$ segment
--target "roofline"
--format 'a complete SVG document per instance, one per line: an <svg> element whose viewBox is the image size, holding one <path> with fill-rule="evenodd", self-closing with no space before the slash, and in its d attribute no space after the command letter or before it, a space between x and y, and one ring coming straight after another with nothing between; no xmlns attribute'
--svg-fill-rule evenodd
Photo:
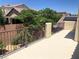
<svg viewBox="0 0 79 59"><path fill-rule="evenodd" d="M0 6L1 7L14 7L15 8L17 6L24 5L26 8L31 9L24 4L14 4L16 5L12 4L14 5L10 4L11 5L7 4L9 5L4 5Z"/></svg>
<svg viewBox="0 0 79 59"><path fill-rule="evenodd" d="M67 17L79 17L77 16L64 16Z"/></svg>
<svg viewBox="0 0 79 59"><path fill-rule="evenodd" d="M19 12L14 8L10 10L11 11L7 14L6 15L6 16L10 15L8 14L11 13L11 12L13 9L17 11L15 12L18 12L19 15Z"/></svg>

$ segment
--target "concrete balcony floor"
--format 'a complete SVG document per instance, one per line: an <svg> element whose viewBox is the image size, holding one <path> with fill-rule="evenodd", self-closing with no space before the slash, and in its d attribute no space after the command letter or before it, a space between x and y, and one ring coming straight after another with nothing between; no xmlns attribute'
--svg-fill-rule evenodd
<svg viewBox="0 0 79 59"><path fill-rule="evenodd" d="M63 30L53 35L49 38L44 38L46 39L41 40L30 45L28 47L21 50L6 57L3 59L71 59L74 52L78 43L73 40L69 38L64 37L71 31L69 30Z"/></svg>

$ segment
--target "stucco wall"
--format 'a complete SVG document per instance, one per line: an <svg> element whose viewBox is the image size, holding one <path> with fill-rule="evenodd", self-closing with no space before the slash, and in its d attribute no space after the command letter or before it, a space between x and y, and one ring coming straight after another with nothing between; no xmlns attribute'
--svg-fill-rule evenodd
<svg viewBox="0 0 79 59"><path fill-rule="evenodd" d="M74 21L64 21L64 29L67 30L73 30L75 26L76 22Z"/></svg>
<svg viewBox="0 0 79 59"><path fill-rule="evenodd" d="M13 18L17 16L14 12L10 17Z"/></svg>

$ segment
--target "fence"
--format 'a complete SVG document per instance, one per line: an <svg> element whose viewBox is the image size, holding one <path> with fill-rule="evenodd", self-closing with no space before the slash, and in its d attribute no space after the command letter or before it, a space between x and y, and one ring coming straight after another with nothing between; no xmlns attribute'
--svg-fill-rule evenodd
<svg viewBox="0 0 79 59"><path fill-rule="evenodd" d="M44 32L40 30L29 31L28 29L22 29L18 30L14 30L2 32L0 32L0 55L4 55L13 51L27 45L31 42L35 41L43 37L44 36Z"/></svg>

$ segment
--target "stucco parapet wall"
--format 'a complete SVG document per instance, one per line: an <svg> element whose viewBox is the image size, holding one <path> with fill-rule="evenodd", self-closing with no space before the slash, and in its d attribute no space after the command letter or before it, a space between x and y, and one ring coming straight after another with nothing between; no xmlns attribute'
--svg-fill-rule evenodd
<svg viewBox="0 0 79 59"><path fill-rule="evenodd" d="M67 30L74 30L76 25L76 21L64 21L64 29Z"/></svg>

